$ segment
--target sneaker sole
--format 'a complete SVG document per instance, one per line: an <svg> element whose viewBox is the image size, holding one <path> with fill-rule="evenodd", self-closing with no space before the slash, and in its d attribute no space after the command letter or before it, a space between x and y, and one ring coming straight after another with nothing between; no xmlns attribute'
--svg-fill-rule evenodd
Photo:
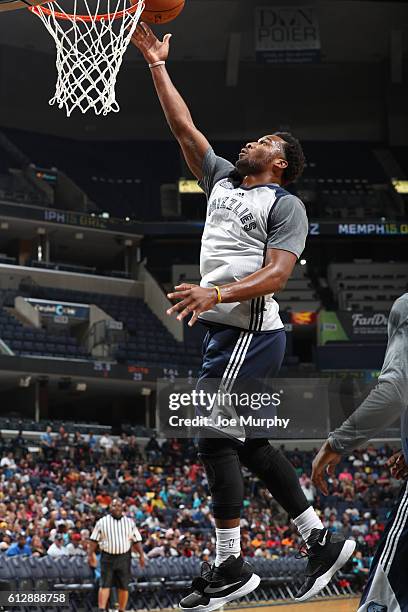
<svg viewBox="0 0 408 612"><path fill-rule="evenodd" d="M227 603L244 596L255 590L259 586L261 578L256 574L252 574L251 578L241 587L236 591L224 597L218 598L212 598L206 606L202 605L197 606L190 608L184 608L179 605L179 609L184 610L187 612L193 611L204 612L210 612L217 609L221 607Z"/></svg>
<svg viewBox="0 0 408 612"><path fill-rule="evenodd" d="M336 561L330 569L318 578L316 580L312 588L299 598L295 598L295 601L300 602L306 601L318 593L328 584L335 573L346 563L353 553L356 546L356 542L352 540L346 540L340 553Z"/></svg>

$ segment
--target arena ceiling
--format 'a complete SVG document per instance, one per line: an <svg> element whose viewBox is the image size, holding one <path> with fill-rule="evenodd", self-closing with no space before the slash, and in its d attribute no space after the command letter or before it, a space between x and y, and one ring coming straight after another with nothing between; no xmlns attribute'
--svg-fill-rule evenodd
<svg viewBox="0 0 408 612"><path fill-rule="evenodd" d="M394 29L406 31L405 50L408 37L408 3L404 0L399 1L357 0L294 0L289 4L300 5L314 5L318 6L323 60L330 62L373 62L388 56L390 31ZM171 56L172 60L197 61L225 61L230 33L240 33L240 61L252 61L254 57L254 43L253 10L255 6L286 5L286 1L256 0L188 0L181 16L166 27L157 27L158 32L172 31L173 35ZM23 48L29 52L39 52L54 53L53 42L38 18L24 10L0 13L0 45ZM132 61L140 60L137 50L130 48L125 59Z"/></svg>

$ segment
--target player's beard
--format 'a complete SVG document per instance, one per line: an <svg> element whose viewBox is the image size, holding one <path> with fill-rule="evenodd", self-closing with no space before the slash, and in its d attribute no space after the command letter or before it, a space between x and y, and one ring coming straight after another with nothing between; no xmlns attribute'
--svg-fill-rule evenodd
<svg viewBox="0 0 408 612"><path fill-rule="evenodd" d="M251 159L247 154L236 161L235 167L240 176L243 177L250 175L255 175L260 173L265 170L265 166L273 159L267 160L263 159L262 162L258 158L257 160Z"/></svg>

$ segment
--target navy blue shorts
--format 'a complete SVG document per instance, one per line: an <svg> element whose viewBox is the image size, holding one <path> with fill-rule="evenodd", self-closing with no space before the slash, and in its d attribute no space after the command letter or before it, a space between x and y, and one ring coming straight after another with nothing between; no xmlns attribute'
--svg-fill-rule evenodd
<svg viewBox="0 0 408 612"><path fill-rule="evenodd" d="M217 389L226 394L234 395L241 394L259 394L265 391L264 385L266 381L278 375L284 357L286 342L286 336L283 328L272 332L253 332L220 325L208 325L208 330L203 342L203 359L197 387L214 393ZM240 404L238 409L236 403L230 410L224 406L217 405L212 412L213 416L221 414L226 417L237 416L243 416L254 413ZM274 407L270 405L256 412L258 417L266 414L271 418L274 414ZM249 437L247 428L245 435L239 427L234 433L229 430L225 432L237 439ZM256 437L265 437L265 431L259 430L255 433L255 428L252 433Z"/></svg>
<svg viewBox="0 0 408 612"><path fill-rule="evenodd" d="M284 328L269 332L252 332L219 325L210 325L203 342L203 360L199 378L216 378L229 381L229 386L233 385L237 380L271 378L277 375L281 367L285 353L286 339Z"/></svg>
<svg viewBox="0 0 408 612"><path fill-rule="evenodd" d="M408 612L408 585L406 573L408 562L408 482L402 488L397 501L392 510L382 537L380 541L371 565L369 578L361 600L358 612Z"/></svg>

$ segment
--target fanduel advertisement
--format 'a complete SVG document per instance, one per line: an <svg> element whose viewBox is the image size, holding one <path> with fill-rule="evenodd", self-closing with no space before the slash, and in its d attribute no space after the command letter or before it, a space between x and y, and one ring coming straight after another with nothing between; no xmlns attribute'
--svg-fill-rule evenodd
<svg viewBox="0 0 408 612"><path fill-rule="evenodd" d="M335 312L327 311L321 311L318 316L318 341L319 345L323 345L328 342L351 341L355 342L364 341L380 342L381 343L386 342L387 338L387 333L388 313L383 311L371 312L359 312L339 311Z"/></svg>

